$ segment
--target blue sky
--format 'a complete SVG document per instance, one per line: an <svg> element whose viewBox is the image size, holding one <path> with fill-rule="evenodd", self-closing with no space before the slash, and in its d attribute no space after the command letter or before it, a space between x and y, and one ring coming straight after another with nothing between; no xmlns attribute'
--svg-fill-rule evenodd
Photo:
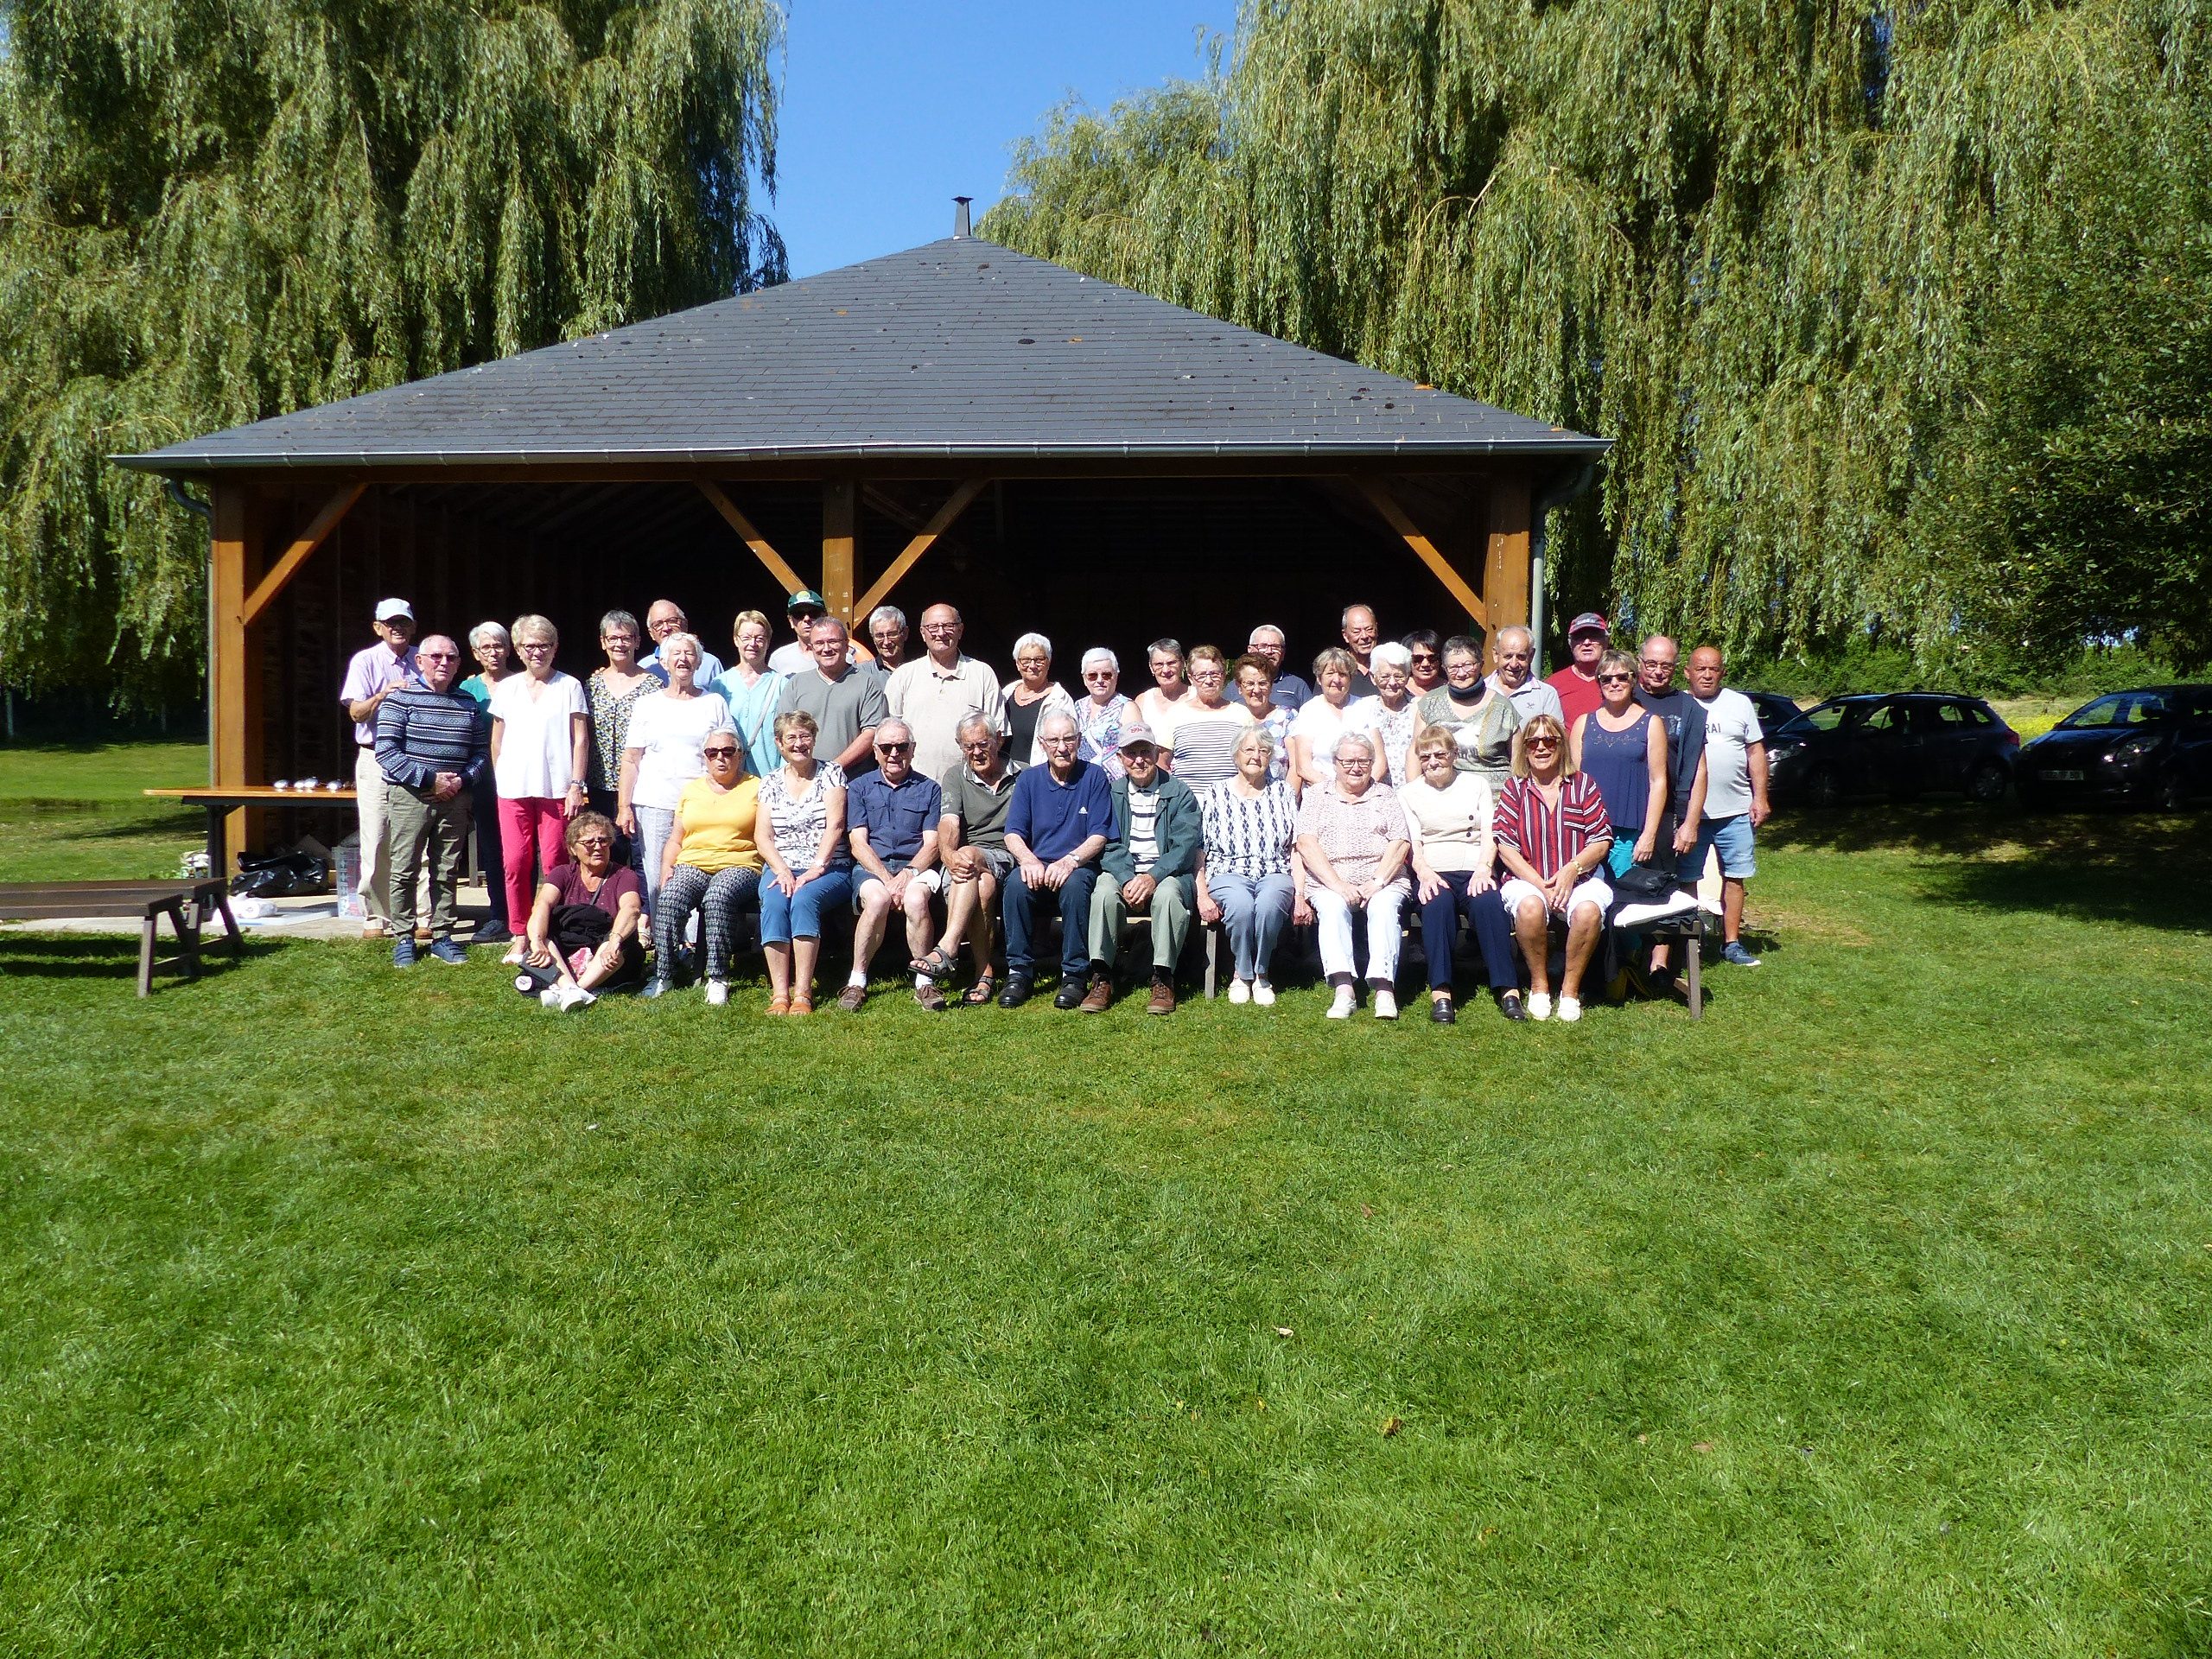
<svg viewBox="0 0 2212 1659"><path fill-rule="evenodd" d="M1003 194L1012 143L1039 128L1047 111L1071 94L1102 110L1121 95L1202 72L1196 29L1233 34L1235 0L1055 0L862 3L855 0L790 0L779 126L778 197L768 211L786 240L793 276L805 276L950 234L954 194L974 195L977 217Z"/></svg>

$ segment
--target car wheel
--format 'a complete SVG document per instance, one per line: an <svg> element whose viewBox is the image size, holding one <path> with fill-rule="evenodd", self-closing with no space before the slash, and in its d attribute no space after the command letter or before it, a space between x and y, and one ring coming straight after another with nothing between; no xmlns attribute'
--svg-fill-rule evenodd
<svg viewBox="0 0 2212 1659"><path fill-rule="evenodd" d="M2159 781L2156 796L2157 804L2161 810L2170 812L2182 812L2189 810L2190 796L2184 778L2177 771L2167 774Z"/></svg>
<svg viewBox="0 0 2212 1659"><path fill-rule="evenodd" d="M1840 779L1833 766L1822 766L1815 769L1807 779L1806 796L1809 804L1819 809L1834 808L1841 803L1843 792Z"/></svg>
<svg viewBox="0 0 2212 1659"><path fill-rule="evenodd" d="M2008 780L2005 767L1994 761L1984 761L1975 768L1967 779L1965 791L1968 799L1980 804L1991 805L2000 804L2004 799Z"/></svg>

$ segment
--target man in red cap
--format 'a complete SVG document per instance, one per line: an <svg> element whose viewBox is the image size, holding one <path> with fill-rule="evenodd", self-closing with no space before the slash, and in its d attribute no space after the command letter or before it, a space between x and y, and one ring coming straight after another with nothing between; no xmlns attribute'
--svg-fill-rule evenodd
<svg viewBox="0 0 2212 1659"><path fill-rule="evenodd" d="M1610 644L1610 625L1606 618L1593 611L1575 615L1567 630L1572 660L1547 678L1547 683L1557 691L1564 715L1564 725L1571 732L1580 715L1596 711L1603 701L1595 677L1598 661Z"/></svg>

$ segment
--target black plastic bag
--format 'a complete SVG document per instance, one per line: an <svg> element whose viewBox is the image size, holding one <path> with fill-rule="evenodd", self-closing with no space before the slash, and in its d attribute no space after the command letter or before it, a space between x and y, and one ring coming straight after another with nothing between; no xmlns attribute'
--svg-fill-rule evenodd
<svg viewBox="0 0 2212 1659"><path fill-rule="evenodd" d="M330 891L331 874L327 861L301 851L266 855L241 855L238 859L239 873L231 880L232 894L270 899L319 895Z"/></svg>

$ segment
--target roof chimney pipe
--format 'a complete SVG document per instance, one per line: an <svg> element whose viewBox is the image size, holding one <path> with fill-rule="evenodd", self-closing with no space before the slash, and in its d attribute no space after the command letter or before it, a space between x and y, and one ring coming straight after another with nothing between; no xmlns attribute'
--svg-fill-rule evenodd
<svg viewBox="0 0 2212 1659"><path fill-rule="evenodd" d="M969 196L961 195L953 198L956 207L953 236L957 240L970 237L970 204L973 199Z"/></svg>

